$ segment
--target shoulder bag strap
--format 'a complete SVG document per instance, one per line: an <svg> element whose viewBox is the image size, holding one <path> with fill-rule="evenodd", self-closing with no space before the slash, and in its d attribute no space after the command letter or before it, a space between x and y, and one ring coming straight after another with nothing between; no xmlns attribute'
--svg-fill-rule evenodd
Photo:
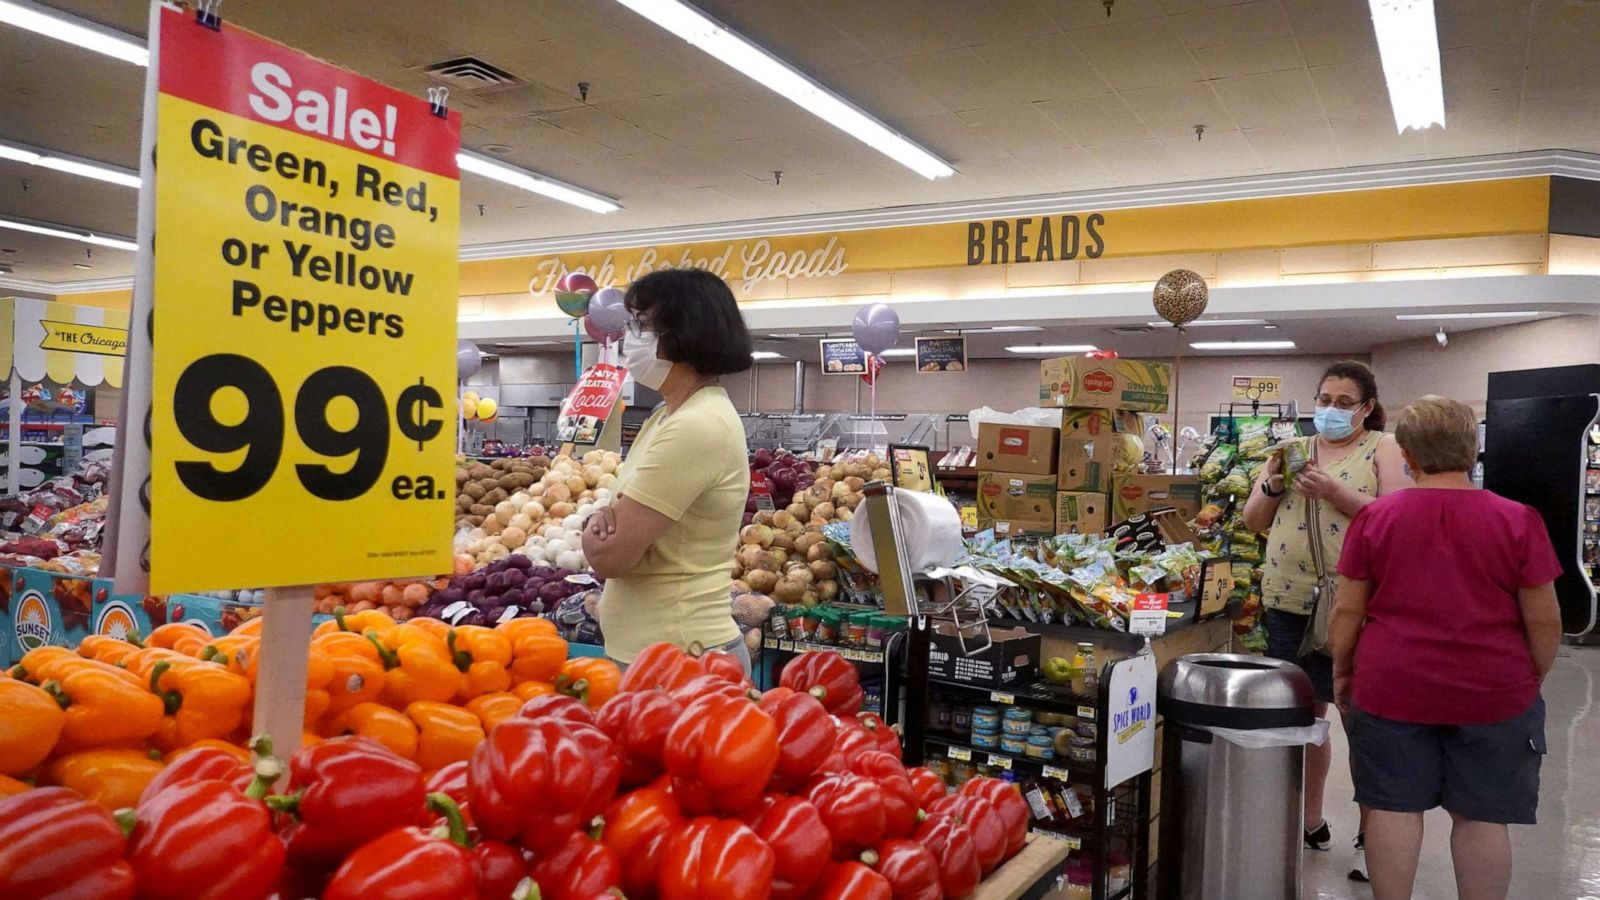
<svg viewBox="0 0 1600 900"><path fill-rule="evenodd" d="M1321 528L1319 511L1320 501L1301 494L1305 502L1311 554L1315 573L1320 584L1327 576L1323 533ZM1314 435L1310 440L1309 458L1314 463L1317 457L1317 440Z"/></svg>

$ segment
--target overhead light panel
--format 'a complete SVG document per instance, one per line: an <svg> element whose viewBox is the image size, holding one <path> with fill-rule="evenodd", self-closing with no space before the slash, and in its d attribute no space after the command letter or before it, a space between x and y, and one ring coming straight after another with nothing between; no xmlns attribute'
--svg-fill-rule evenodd
<svg viewBox="0 0 1600 900"><path fill-rule="evenodd" d="M1018 354L1072 354L1093 352L1099 349L1094 345L1083 344L1079 345L1036 345L1010 346L1006 347L1007 352Z"/></svg>
<svg viewBox="0 0 1600 900"><path fill-rule="evenodd" d="M7 218L0 218L0 228L52 237L79 241L84 243L116 249L131 251L137 251L137 243L126 238L100 235L90 232L73 230L67 227Z"/></svg>
<svg viewBox="0 0 1600 900"><path fill-rule="evenodd" d="M1293 340L1266 340L1264 341L1233 341L1191 342L1190 347L1196 350L1224 351L1231 350L1285 350L1298 348Z"/></svg>
<svg viewBox="0 0 1600 900"><path fill-rule="evenodd" d="M1533 318L1545 314L1541 311L1497 311L1491 312L1421 314L1399 314L1394 317L1399 321L1428 321L1478 319L1510 319Z"/></svg>
<svg viewBox="0 0 1600 900"><path fill-rule="evenodd" d="M29 31L141 66L148 66L149 54L142 40L75 16L68 15L29 0L0 0L0 21Z"/></svg>
<svg viewBox="0 0 1600 900"><path fill-rule="evenodd" d="M953 167L754 43L683 0L618 0L621 4L842 131L927 178L932 179L954 175Z"/></svg>
<svg viewBox="0 0 1600 900"><path fill-rule="evenodd" d="M1212 320L1196 320L1186 323L1185 328L1216 326L1260 326L1268 324L1267 320L1259 319L1214 319ZM1155 328L1169 328L1176 327L1169 321L1148 321L1148 325Z"/></svg>
<svg viewBox="0 0 1600 900"><path fill-rule="evenodd" d="M598 213L609 213L621 209L621 205L614 200L539 174L465 151L457 153L457 161L461 170Z"/></svg>
<svg viewBox="0 0 1600 900"><path fill-rule="evenodd" d="M1402 133L1409 128L1425 129L1434 124L1446 125L1441 74L1440 54L1433 0L1368 0L1397 130Z"/></svg>
<svg viewBox="0 0 1600 900"><path fill-rule="evenodd" d="M1042 326L1032 325L1002 325L1000 326L991 326L967 328L944 329L942 333L962 335L966 334L989 333L1011 333L1038 332L1044 330Z"/></svg>
<svg viewBox="0 0 1600 900"><path fill-rule="evenodd" d="M4 141L0 141L0 159L10 160L30 165L99 180L136 189L141 185L139 175L134 171L50 151Z"/></svg>
<svg viewBox="0 0 1600 900"><path fill-rule="evenodd" d="M885 358L904 357L914 357L917 351L912 348L892 348L875 355Z"/></svg>
<svg viewBox="0 0 1600 900"><path fill-rule="evenodd" d="M770 351L756 350L751 353L751 359L758 361L774 360L784 358L781 353Z"/></svg>

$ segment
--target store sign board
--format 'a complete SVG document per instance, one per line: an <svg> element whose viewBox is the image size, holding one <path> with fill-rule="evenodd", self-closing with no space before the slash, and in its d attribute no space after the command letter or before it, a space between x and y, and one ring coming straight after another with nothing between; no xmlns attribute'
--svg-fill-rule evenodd
<svg viewBox="0 0 1600 900"><path fill-rule="evenodd" d="M613 413L621 396L626 370L621 367L607 364L597 364L587 369L561 405L556 424L558 442L563 444L594 445L599 443L602 432Z"/></svg>
<svg viewBox="0 0 1600 900"><path fill-rule="evenodd" d="M1111 666L1105 729L1105 784L1107 789L1114 788L1129 779L1153 768L1155 740L1155 705L1157 690L1157 670L1153 654L1142 653L1117 662Z"/></svg>
<svg viewBox="0 0 1600 900"><path fill-rule="evenodd" d="M868 371L867 354L853 339L824 339L820 341L821 368L824 375L862 375Z"/></svg>
<svg viewBox="0 0 1600 900"><path fill-rule="evenodd" d="M1170 597L1169 593L1141 593L1136 595L1134 603L1130 611L1128 629L1130 633L1153 637L1159 636L1165 633L1168 622L1167 611Z"/></svg>
<svg viewBox="0 0 1600 900"><path fill-rule="evenodd" d="M1082 258L1095 259L1104 255L1107 247L1103 232L1106 226L1106 215L1097 212L1083 215L1042 216L967 222L966 227L966 266L1066 261Z"/></svg>
<svg viewBox="0 0 1600 900"><path fill-rule="evenodd" d="M1250 402L1273 403L1282 401L1282 376L1261 376L1237 375L1232 377L1232 399L1237 402Z"/></svg>
<svg viewBox="0 0 1600 900"><path fill-rule="evenodd" d="M43 349L121 357L125 355L128 335L127 328L62 321L40 320L46 333L39 346Z"/></svg>
<svg viewBox="0 0 1600 900"><path fill-rule="evenodd" d="M967 350L965 337L951 337L929 338L919 337L915 339L916 369L919 373L948 372L963 372L967 370Z"/></svg>
<svg viewBox="0 0 1600 900"><path fill-rule="evenodd" d="M129 371L150 385L134 419L148 415L149 448L122 461L121 490L147 496L148 542L139 548L138 522L119 521L116 572L122 590L130 552L141 553L152 593L434 575L450 567L456 319L459 233L459 114L435 115L428 103L226 23L213 30L173 6L158 5L152 15L152 63L146 101L145 157L160 148L159 166L144 171L154 210L141 209L141 268L136 280L134 322L151 321L154 352L138 327ZM228 546L250 552L208 552L224 534Z"/></svg>

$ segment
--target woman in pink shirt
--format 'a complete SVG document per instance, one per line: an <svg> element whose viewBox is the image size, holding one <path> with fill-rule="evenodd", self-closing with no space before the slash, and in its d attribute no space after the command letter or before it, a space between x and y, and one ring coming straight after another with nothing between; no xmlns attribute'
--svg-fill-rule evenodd
<svg viewBox="0 0 1600 900"><path fill-rule="evenodd" d="M1441 806L1453 817L1451 845L1459 898L1466 900L1504 900L1510 887L1511 855L1507 824L1534 824L1544 743L1544 707L1538 688L1554 661L1560 638L1560 619L1553 583L1561 570L1542 520L1534 509L1473 487L1468 474L1477 458L1477 420L1467 405L1429 395L1400 412L1394 433L1417 487L1380 498L1362 509L1352 522L1338 566L1342 581L1330 624L1336 701L1351 720L1350 736L1357 801L1369 807L1367 851L1375 900L1410 899L1423 835L1423 811Z"/></svg>

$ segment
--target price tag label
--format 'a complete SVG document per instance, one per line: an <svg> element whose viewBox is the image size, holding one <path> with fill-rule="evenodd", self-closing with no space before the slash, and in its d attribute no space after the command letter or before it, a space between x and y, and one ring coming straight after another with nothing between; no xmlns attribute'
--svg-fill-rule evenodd
<svg viewBox="0 0 1600 900"><path fill-rule="evenodd" d="M948 758L960 761L970 761L972 758L972 751L966 748L950 746L947 753Z"/></svg>
<svg viewBox="0 0 1600 900"><path fill-rule="evenodd" d="M1164 634L1167 627L1167 608L1170 597L1168 593L1141 593L1136 596L1129 617L1129 633L1152 637Z"/></svg>
<svg viewBox="0 0 1600 900"><path fill-rule="evenodd" d="M1071 773L1064 769L1048 765L1043 766L1044 777L1055 779L1064 782L1070 782L1072 779Z"/></svg>
<svg viewBox="0 0 1600 900"><path fill-rule="evenodd" d="M148 463L150 589L154 593L433 575L450 570L453 531L460 178L457 166L460 114L434 115L425 101L232 26L212 32L175 10L161 15L161 64L155 128L162 161L155 174L153 282L135 297L133 333L149 329L155 348L135 340L128 378L148 386L149 419L124 424L132 445L146 423L149 453L125 464L124 483L138 492ZM241 552L203 552L220 541Z"/></svg>
<svg viewBox="0 0 1600 900"><path fill-rule="evenodd" d="M1009 771L1012 767L1012 760L1007 757L990 754L986 757L988 765Z"/></svg>
<svg viewBox="0 0 1600 900"><path fill-rule="evenodd" d="M779 643L776 639L770 638L766 638L763 642L764 649L779 649Z"/></svg>
<svg viewBox="0 0 1600 900"><path fill-rule="evenodd" d="M794 651L796 646L794 642L787 640L779 641L779 649L786 651Z"/></svg>
<svg viewBox="0 0 1600 900"><path fill-rule="evenodd" d="M1001 692L991 692L990 697L991 701L1003 705L1014 705L1016 700L1013 694Z"/></svg>
<svg viewBox="0 0 1600 900"><path fill-rule="evenodd" d="M1066 837L1065 841L1070 850L1075 851L1081 850L1082 844L1080 839L1075 837Z"/></svg>
<svg viewBox="0 0 1600 900"><path fill-rule="evenodd" d="M1282 376L1251 376L1245 375L1232 377L1232 399L1237 402L1252 402L1271 403L1280 402L1282 398Z"/></svg>
<svg viewBox="0 0 1600 900"><path fill-rule="evenodd" d="M1093 721L1096 717L1096 709L1091 706L1081 705L1077 707L1077 717L1081 719L1087 719Z"/></svg>

